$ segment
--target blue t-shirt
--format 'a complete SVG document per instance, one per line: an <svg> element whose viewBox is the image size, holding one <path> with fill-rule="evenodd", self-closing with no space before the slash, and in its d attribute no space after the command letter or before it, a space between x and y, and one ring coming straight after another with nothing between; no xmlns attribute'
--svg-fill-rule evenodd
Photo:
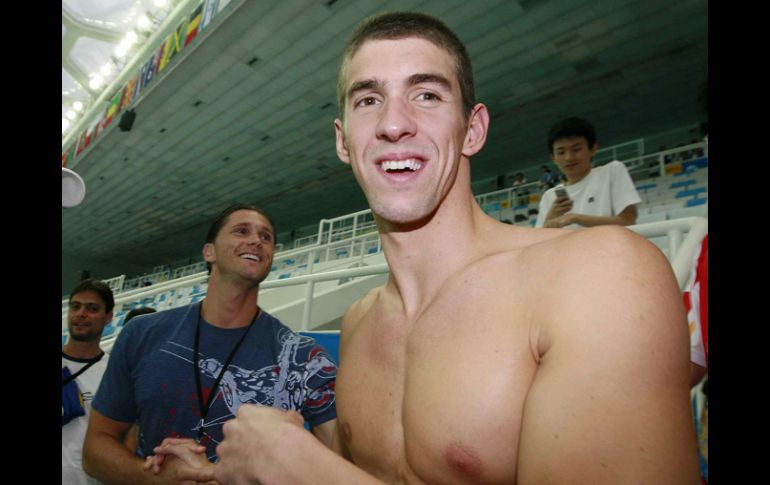
<svg viewBox="0 0 770 485"><path fill-rule="evenodd" d="M195 379L193 350L199 313L199 303L137 317L123 329L115 342L108 365L95 398L91 406L110 419L125 422L138 421L140 432L136 453L142 457L154 454L153 449L167 437L197 438L201 416ZM204 435L200 442L207 447L207 458L216 461L216 447L222 440L222 424L234 416L242 403L259 404L298 411L311 426L317 426L336 417L334 388L337 368L325 349L309 337L296 334L275 318L263 311L254 323L221 379L219 388L203 423ZM201 318L199 365L205 404L226 359L248 327L225 329L213 326Z"/></svg>

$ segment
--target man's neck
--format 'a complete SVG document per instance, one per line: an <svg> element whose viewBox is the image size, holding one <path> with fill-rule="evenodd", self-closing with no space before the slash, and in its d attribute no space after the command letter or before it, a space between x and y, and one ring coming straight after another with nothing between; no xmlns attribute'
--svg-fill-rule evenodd
<svg viewBox="0 0 770 485"><path fill-rule="evenodd" d="M75 340L70 337L67 342L62 348L62 352L68 356L73 358L86 360L95 358L102 354L102 351L99 345L100 339L92 341L81 341Z"/></svg>
<svg viewBox="0 0 770 485"><path fill-rule="evenodd" d="M590 173L592 169L593 168L588 168L590 169L581 174L577 175L573 177L567 176L567 181L566 185L574 185L585 179Z"/></svg>
<svg viewBox="0 0 770 485"><path fill-rule="evenodd" d="M257 309L258 287L249 287L232 283L212 275L207 290L207 297L203 300L202 315L203 319L214 326L222 328L237 328L246 326L254 319Z"/></svg>
<svg viewBox="0 0 770 485"><path fill-rule="evenodd" d="M400 296L407 319L416 316L433 300L449 277L481 256L483 252L480 234L485 223L485 215L474 199L468 182L466 189L463 184L456 184L427 222L417 227L404 230L380 220L379 222L384 253L390 269L390 275L387 287L394 289Z"/></svg>

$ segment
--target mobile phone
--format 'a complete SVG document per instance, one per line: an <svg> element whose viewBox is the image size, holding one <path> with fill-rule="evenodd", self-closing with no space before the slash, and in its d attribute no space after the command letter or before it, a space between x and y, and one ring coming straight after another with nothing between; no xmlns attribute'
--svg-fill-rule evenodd
<svg viewBox="0 0 770 485"><path fill-rule="evenodd" d="M569 199L569 195L567 192L566 188L562 186L563 187L556 187L555 189L555 193L558 199L559 198L564 197Z"/></svg>

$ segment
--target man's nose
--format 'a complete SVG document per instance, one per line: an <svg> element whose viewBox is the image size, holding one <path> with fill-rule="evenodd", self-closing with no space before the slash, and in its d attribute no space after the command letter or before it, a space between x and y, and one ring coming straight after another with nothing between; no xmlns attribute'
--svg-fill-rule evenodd
<svg viewBox="0 0 770 485"><path fill-rule="evenodd" d="M397 98L389 98L383 106L377 128L377 137L381 139L393 142L398 142L401 138L414 135L417 127L412 110L409 104Z"/></svg>

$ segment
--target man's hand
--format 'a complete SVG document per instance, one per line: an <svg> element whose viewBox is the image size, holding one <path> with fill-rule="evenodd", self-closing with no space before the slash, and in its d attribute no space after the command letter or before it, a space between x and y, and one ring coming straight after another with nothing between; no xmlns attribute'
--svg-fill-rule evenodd
<svg viewBox="0 0 770 485"><path fill-rule="evenodd" d="M160 445L154 449L156 455L147 457L144 467L145 472L150 470L157 475L161 475L176 479L180 483L184 485L195 485L200 470L215 467L205 457L206 448L190 438L166 438Z"/></svg>
<svg viewBox="0 0 770 485"><path fill-rule="evenodd" d="M568 212L573 208L573 201L567 197L557 197L546 215L544 223L544 227L551 228L559 228L572 223L566 221L564 218L569 215Z"/></svg>
<svg viewBox="0 0 770 485"><path fill-rule="evenodd" d="M568 197L557 197L549 210L546 218L549 219L556 218L565 214L572 209L573 205L573 201Z"/></svg>
<svg viewBox="0 0 770 485"><path fill-rule="evenodd" d="M236 418L226 422L223 427L224 440L217 447L218 462L216 466L185 470L183 478L199 481L215 480L221 483L250 483L259 482L272 483L279 479L286 479L292 475L298 465L297 457L288 450L296 450L298 440L310 438L315 440L303 427L304 420L299 413L292 411L287 412L271 407L251 405L241 405L238 410Z"/></svg>
<svg viewBox="0 0 770 485"><path fill-rule="evenodd" d="M575 214L567 213L560 216L551 219L547 219L545 223L544 222L544 227L549 228L561 228L570 224L575 223Z"/></svg>

